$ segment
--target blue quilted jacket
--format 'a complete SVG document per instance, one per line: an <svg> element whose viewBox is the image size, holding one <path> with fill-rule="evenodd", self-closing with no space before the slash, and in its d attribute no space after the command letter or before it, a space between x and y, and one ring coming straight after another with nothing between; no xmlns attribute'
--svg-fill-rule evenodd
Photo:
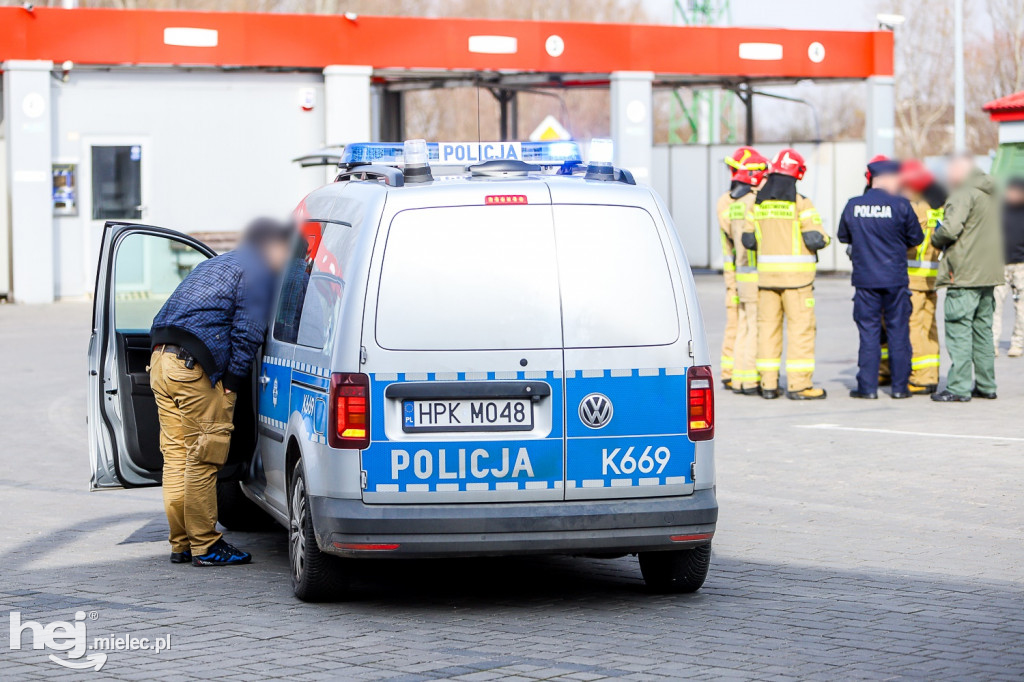
<svg viewBox="0 0 1024 682"><path fill-rule="evenodd" d="M151 331L152 345L169 344L179 345L193 355L209 377L213 386L222 379L225 388L237 391L249 384L252 362L265 337L268 321L268 313L275 277L257 249L244 245L235 250L200 263L178 286L155 317Z"/></svg>

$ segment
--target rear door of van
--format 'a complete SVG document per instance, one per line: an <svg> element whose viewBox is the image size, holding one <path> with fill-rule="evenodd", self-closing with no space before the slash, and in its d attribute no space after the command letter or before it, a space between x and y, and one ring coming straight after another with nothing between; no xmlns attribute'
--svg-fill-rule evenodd
<svg viewBox="0 0 1024 682"><path fill-rule="evenodd" d="M477 205L394 208L385 213L371 265L362 335L365 352L363 371L370 377L370 446L361 452L365 503L504 502L564 499L563 354L556 239L548 190L542 182L525 180L515 196L490 194L482 181ZM465 204L465 191L452 194Z"/></svg>
<svg viewBox="0 0 1024 682"><path fill-rule="evenodd" d="M672 236L655 206L558 203L577 199L574 192L560 198L556 188L553 214L563 321L566 405L566 499L619 498L692 494L695 444L687 437L687 371L691 364L691 337L681 273L670 243ZM613 200L622 187L610 186L605 201ZM636 201L641 193L634 189L620 198Z"/></svg>

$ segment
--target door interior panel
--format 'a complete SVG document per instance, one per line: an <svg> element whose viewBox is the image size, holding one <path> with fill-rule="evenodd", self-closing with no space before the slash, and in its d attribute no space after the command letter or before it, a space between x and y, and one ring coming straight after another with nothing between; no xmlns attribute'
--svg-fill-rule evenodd
<svg viewBox="0 0 1024 682"><path fill-rule="evenodd" d="M147 471L159 472L162 468L162 457L159 447L159 428L156 405L151 388L147 368L149 364L151 343L149 334L117 332L116 340L119 360L118 392L125 428L125 438L129 456L136 465ZM158 472L155 480L159 480Z"/></svg>
<svg viewBox="0 0 1024 682"><path fill-rule="evenodd" d="M125 428L125 436L128 455L134 464L147 471L155 472L153 481L159 481L163 460L159 447L159 426L157 409L148 371L151 355L151 342L149 334L117 332L116 340L119 360L118 392ZM248 462L255 448L256 428L252 406L251 389L247 386L237 397L234 421L235 428L232 438L227 466L222 470L222 474L244 473L245 466L231 466Z"/></svg>

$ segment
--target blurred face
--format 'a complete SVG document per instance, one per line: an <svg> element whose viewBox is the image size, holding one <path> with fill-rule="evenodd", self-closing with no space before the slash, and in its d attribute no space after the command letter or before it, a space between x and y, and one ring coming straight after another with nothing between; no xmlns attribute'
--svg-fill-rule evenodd
<svg viewBox="0 0 1024 682"><path fill-rule="evenodd" d="M899 190L899 178L897 174L893 173L888 173L875 177L872 181L872 187L883 190L891 194L896 194Z"/></svg>
<svg viewBox="0 0 1024 682"><path fill-rule="evenodd" d="M283 271L286 264L289 260L291 253L290 245L288 241L279 239L268 242L262 249L265 260L272 271L276 273Z"/></svg>
<svg viewBox="0 0 1024 682"><path fill-rule="evenodd" d="M1006 203L1013 205L1024 205L1024 186L1014 185L1009 185L1005 194Z"/></svg>
<svg viewBox="0 0 1024 682"><path fill-rule="evenodd" d="M970 159L963 157L957 157L949 161L947 168L947 180L951 188L957 188L963 184L974 165Z"/></svg>

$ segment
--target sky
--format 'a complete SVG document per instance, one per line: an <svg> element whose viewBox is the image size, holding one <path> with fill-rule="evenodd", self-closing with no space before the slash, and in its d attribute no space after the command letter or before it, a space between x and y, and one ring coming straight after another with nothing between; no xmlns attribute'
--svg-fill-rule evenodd
<svg viewBox="0 0 1024 682"><path fill-rule="evenodd" d="M806 29L810 28L825 29L866 30L877 28L877 23L874 18L873 3L868 0L851 0L844 2L833 0L729 0L733 26L782 26L795 29ZM662 22L671 23L672 17L673 0L645 0L648 11Z"/></svg>

